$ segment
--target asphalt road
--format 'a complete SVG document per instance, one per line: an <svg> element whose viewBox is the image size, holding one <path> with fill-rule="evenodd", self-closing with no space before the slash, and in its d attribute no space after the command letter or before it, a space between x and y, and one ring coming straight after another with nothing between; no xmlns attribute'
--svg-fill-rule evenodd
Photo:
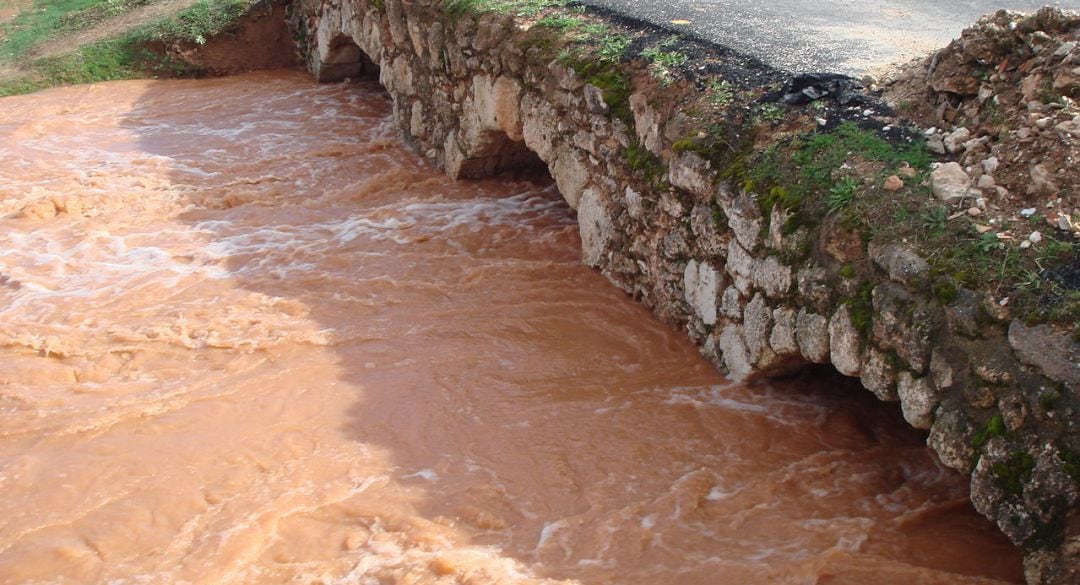
<svg viewBox="0 0 1080 585"><path fill-rule="evenodd" d="M688 30L700 37L753 56L775 67L793 72L825 71L858 75L879 73L888 67L928 53L947 44L981 15L1002 8L1020 11L1033 11L1044 5L1080 11L1080 0L681 0L584 0L585 4L613 9L617 12L676 30Z"/></svg>

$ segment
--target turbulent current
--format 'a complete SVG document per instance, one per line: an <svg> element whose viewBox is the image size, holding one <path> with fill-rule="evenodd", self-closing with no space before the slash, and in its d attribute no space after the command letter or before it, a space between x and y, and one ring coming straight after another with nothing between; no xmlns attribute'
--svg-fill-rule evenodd
<svg viewBox="0 0 1080 585"><path fill-rule="evenodd" d="M0 100L0 583L249 584L628 584L993 583L1020 579L1020 554L967 504L966 479L941 466L896 411L844 379L820 374L758 386L734 385L712 370L687 339L582 264L575 218L549 181L514 179L454 183L399 143L388 100L375 85L315 85L299 73L269 73L220 80L120 82L62 89Z"/></svg>

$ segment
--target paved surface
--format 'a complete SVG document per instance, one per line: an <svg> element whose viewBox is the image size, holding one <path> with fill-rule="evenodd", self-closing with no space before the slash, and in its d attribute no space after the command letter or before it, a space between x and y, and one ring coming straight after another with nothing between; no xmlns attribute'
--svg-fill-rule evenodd
<svg viewBox="0 0 1080 585"><path fill-rule="evenodd" d="M1044 5L1080 11L1080 0L683 0L583 0L586 4L613 9L617 12L675 29L689 30L701 37L754 56L776 67L794 72L827 71L858 75L879 73L891 65L906 61L944 46L981 15L1002 8L1020 11L1033 11ZM672 21L689 21L689 24L673 24Z"/></svg>

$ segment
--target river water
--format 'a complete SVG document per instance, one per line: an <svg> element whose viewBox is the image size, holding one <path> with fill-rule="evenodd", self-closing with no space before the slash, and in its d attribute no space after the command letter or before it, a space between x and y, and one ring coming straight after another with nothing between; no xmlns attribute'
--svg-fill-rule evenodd
<svg viewBox="0 0 1080 585"><path fill-rule="evenodd" d="M202 81L131 81L59 89L0 102L0 583L183 583L502 584L563 582L628 584L993 583L1020 579L1019 553L967 504L965 479L941 466L896 411L845 380L822 374L753 387L729 383L702 360L689 342L582 264L574 216L548 181L516 179L454 183L399 144L387 98L373 85L315 85L299 73L284 72Z"/></svg>

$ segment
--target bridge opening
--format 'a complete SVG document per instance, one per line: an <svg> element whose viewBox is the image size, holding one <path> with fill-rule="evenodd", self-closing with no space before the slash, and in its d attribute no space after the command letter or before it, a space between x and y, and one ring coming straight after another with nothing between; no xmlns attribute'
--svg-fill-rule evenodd
<svg viewBox="0 0 1080 585"><path fill-rule="evenodd" d="M341 34L331 40L325 55L320 60L317 69L316 77L319 82L333 82L347 79L379 79L379 67L359 46L349 35Z"/></svg>

